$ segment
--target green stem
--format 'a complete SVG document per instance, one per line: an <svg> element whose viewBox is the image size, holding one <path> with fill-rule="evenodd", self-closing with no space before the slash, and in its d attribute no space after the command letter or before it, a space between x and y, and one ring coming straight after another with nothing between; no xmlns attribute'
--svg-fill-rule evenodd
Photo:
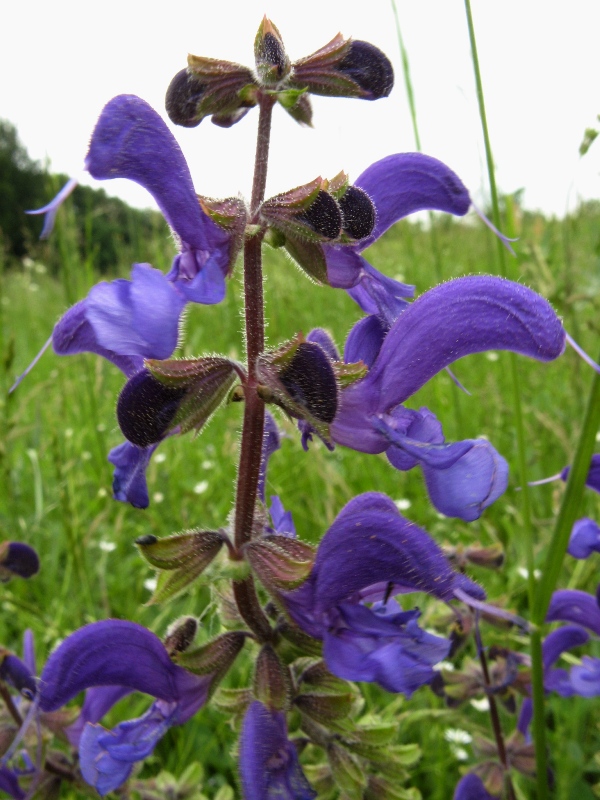
<svg viewBox="0 0 600 800"><path fill-rule="evenodd" d="M536 592L534 569L534 550L530 492L527 480L526 440L522 409L520 385L516 356L513 352L509 354L512 389L512 397L517 438L517 456L521 491L521 505L528 572L528 593L530 610L534 607ZM543 669L541 661L541 647L534 647L532 637L532 668L534 715L538 714L534 729L538 793L538 800L547 800L548 794L545 731L544 725L540 723L544 716L543 701L543 683L538 683L543 677ZM491 197L493 222L498 230L501 226L498 196L492 152L485 107L484 95L476 43L476 38L470 4L470 0L465 0L465 6L476 86L480 118L482 127ZM505 278L508 273L505 248L499 238L497 242L500 273Z"/></svg>

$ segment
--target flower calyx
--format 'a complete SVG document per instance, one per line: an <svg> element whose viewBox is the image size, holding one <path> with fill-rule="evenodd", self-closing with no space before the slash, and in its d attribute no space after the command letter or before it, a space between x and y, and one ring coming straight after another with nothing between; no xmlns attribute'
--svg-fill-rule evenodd
<svg viewBox="0 0 600 800"><path fill-rule="evenodd" d="M392 65L386 55L374 45L361 40L345 39L339 32L329 43L312 54L299 60L293 64L289 82L292 87L305 88L312 94L373 100L389 96L394 84L394 77Z"/></svg>
<svg viewBox="0 0 600 800"><path fill-rule="evenodd" d="M195 638L198 628L198 620L192 616L183 616L173 622L168 629L163 643L168 653L172 657L177 653L183 652L189 649Z"/></svg>
<svg viewBox="0 0 600 800"><path fill-rule="evenodd" d="M260 82L264 87L271 88L276 86L287 77L290 71L290 62L285 50L280 32L274 24L265 15L255 37L254 49L256 69Z"/></svg>
<svg viewBox="0 0 600 800"><path fill-rule="evenodd" d="M196 359L146 360L144 368L132 376L122 389L117 404L117 418L122 432L131 443L140 447L146 447L156 443L175 431L184 433L192 429L200 430L205 423L226 398L238 374L239 366L228 359L221 357L205 357Z"/></svg>
<svg viewBox="0 0 600 800"><path fill-rule="evenodd" d="M275 350L264 354L257 360L258 393L265 402L278 405L293 418L306 420L323 440L331 445L329 427L336 415L339 396L338 381L333 363L318 343L306 341L301 333L293 339Z"/></svg>
<svg viewBox="0 0 600 800"><path fill-rule="evenodd" d="M261 649L256 662L253 683L253 691L255 698L272 711L286 711L290 708L292 693L292 682L288 667L284 665L278 655L270 644L264 644Z"/></svg>
<svg viewBox="0 0 600 800"><path fill-rule="evenodd" d="M195 56L190 54L188 58L188 67L177 73L172 80L167 90L165 101L166 110L169 117L174 124L186 127L196 127L206 117L210 116L213 123L221 127L230 127L241 119L249 109L256 105L258 88L254 75L249 68L229 61Z"/></svg>
<svg viewBox="0 0 600 800"><path fill-rule="evenodd" d="M279 535L272 535L253 539L244 546L244 555L259 580L270 593L275 595L280 591L292 590L304 582L310 573L314 562L315 552L313 547L295 538Z"/></svg>
<svg viewBox="0 0 600 800"><path fill-rule="evenodd" d="M157 569L157 586L147 605L171 599L189 586L208 566L218 554L225 540L225 535L219 531L206 531L192 530L159 539L152 535L146 535L138 538L135 543L145 560Z"/></svg>

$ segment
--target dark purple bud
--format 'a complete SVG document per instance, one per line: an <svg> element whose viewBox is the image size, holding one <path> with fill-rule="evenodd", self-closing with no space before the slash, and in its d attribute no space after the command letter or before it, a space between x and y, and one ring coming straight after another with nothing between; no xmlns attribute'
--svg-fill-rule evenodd
<svg viewBox="0 0 600 800"><path fill-rule="evenodd" d="M198 622L196 618L191 616L186 616L177 620L169 627L164 642L165 647L171 657L176 653L184 652L189 648L195 638L198 627Z"/></svg>
<svg viewBox="0 0 600 800"><path fill-rule="evenodd" d="M15 689L23 696L30 700L34 698L36 694L36 688L35 679L28 667L16 656L9 653L4 656L0 665L0 679Z"/></svg>
<svg viewBox="0 0 600 800"><path fill-rule="evenodd" d="M375 208L373 203L365 191L355 186L349 186L345 193L338 200L339 205L342 216L342 230L353 239L358 240L365 238L371 234L374 228L376 219Z"/></svg>
<svg viewBox="0 0 600 800"><path fill-rule="evenodd" d="M279 379L289 393L293 400L308 410L311 415L326 423L331 423L335 417L337 409L338 391L334 370L328 357L319 345L309 342L301 342L290 362L279 374Z"/></svg>
<svg viewBox="0 0 600 800"><path fill-rule="evenodd" d="M186 127L197 127L202 120L197 115L198 106L201 101L207 87L194 75L189 73L187 69L182 69L173 78L166 92L165 105L168 116L174 124Z"/></svg>
<svg viewBox="0 0 600 800"><path fill-rule="evenodd" d="M298 220L303 222L320 237L327 240L332 240L339 237L342 227L342 216L338 204L334 198L324 190L320 190L311 205L301 214L297 216Z"/></svg>
<svg viewBox="0 0 600 800"><path fill-rule="evenodd" d="M0 544L0 580L8 580L15 575L24 578L28 578L36 574L39 570L39 559L35 550L28 545L20 542L4 542Z"/></svg>
<svg viewBox="0 0 600 800"><path fill-rule="evenodd" d="M337 69L355 82L365 92L364 99L373 100L388 97L394 85L394 75L391 63L385 54L375 46L367 42L358 40L351 40L349 51L338 65Z"/></svg>
<svg viewBox="0 0 600 800"><path fill-rule="evenodd" d="M143 369L132 377L125 385L120 394L117 405L117 418L122 432L130 442L140 447L146 447L161 440L167 432L179 408L180 402L186 393L185 389L166 385L157 380L147 369Z"/></svg>

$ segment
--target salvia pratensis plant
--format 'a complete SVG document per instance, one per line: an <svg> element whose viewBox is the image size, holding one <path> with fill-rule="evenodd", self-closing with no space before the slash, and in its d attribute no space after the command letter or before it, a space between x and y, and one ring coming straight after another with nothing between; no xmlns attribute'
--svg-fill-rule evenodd
<svg viewBox="0 0 600 800"><path fill-rule="evenodd" d="M480 735L474 747L479 759L445 796L461 800L515 797L515 776L535 776L535 742L531 740L531 659L513 648L483 645L482 623L529 633L529 623L487 598L485 590L466 574L471 564L498 570L505 556L499 547L442 548L425 529L403 516L390 498L374 490L350 499L314 547L302 540L281 497L266 497L267 469L281 442L277 418L292 420L304 449L347 447L371 456L384 453L395 470L421 469L430 503L441 513L470 523L507 490L508 463L487 438L448 442L433 410L406 405L422 386L459 358L489 350L506 350L544 363L560 357L568 335L548 301L523 285L488 275L460 277L422 293L379 272L362 254L398 220L423 209L463 217L473 205L468 190L450 167L423 153L395 153L369 166L354 180L342 171L265 199L272 112L278 105L299 125L313 125L310 95L377 100L388 97L395 81L390 60L374 44L338 36L312 54L292 62L277 27L265 17L255 38L255 68L193 55L167 86L166 113L173 124L197 128L206 117L224 129L258 113L255 171L250 200L197 195L184 156L162 117L139 97L123 94L107 102L92 134L85 167L94 179L128 178L149 190L173 232L177 252L167 275L147 264L133 264L130 278L98 283L57 322L48 343L59 356L90 352L109 360L125 375L115 412L124 441L110 452L114 499L142 509L149 505L146 469L155 450L167 437L200 431L214 413L244 405L234 508L217 531L203 526L170 535L143 534L135 543L142 558L157 571L156 587L150 603L164 603L205 579L216 583L221 604L221 630L210 636L195 616L176 619L161 638L135 621L106 619L84 625L60 642L37 674L31 634L26 632L23 659L4 648L0 652L0 693L4 701L0 787L11 798L56 796L62 784L84 794L155 798L157 783L139 768L169 730L183 726L211 700L228 710L238 734L239 791L246 800L329 798L419 798L409 776L419 748L398 743L396 723L374 711L364 714L359 683L409 697L427 686L454 709L471 700L486 701L493 739ZM320 319L312 330L266 350L262 255L263 247L283 248L307 276L330 290L345 290L364 313L339 348ZM600 635L599 598L571 588L553 593L545 619L566 624L547 635L543 643L543 691L588 697L600 693L600 661L586 655L568 671L555 665L562 654ZM240 363L220 353L177 358L186 304L221 303L235 268L243 270L245 357ZM0 578L31 577L38 571L37 554L27 546L7 541L0 548ZM584 518L574 528L568 551L576 558L594 558L600 539L595 521ZM150 696L144 711L110 728L103 720L112 707L134 692ZM242 650L252 658L249 685L219 689L223 677L234 674ZM49 235L59 207L74 186L72 180L47 207L43 236ZM200 797L202 788L181 780L176 797ZM499 706L513 716L509 734ZM587 485L596 488L593 463Z"/></svg>

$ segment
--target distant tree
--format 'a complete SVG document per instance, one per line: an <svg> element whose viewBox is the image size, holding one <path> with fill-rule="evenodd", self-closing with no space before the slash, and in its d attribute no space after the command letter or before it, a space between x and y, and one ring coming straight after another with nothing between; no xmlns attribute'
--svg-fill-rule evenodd
<svg viewBox="0 0 600 800"><path fill-rule="evenodd" d="M36 238L39 225L31 218L24 214L25 210L38 207L44 203L46 182L44 172L39 164L30 158L25 148L19 140L16 128L12 123L0 119L0 231L4 245L10 254L20 258L28 251L28 243Z"/></svg>

